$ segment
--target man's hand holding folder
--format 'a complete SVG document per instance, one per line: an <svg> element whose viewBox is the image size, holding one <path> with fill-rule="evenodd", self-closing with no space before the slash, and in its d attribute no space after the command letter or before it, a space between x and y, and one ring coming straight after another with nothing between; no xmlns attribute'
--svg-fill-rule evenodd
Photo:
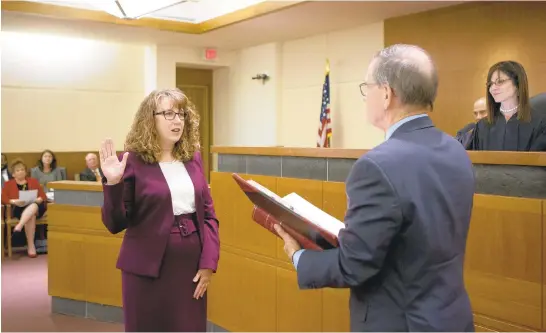
<svg viewBox="0 0 546 333"><path fill-rule="evenodd" d="M289 234L283 229L281 224L276 224L275 223L274 228L277 233L284 241L284 250L288 257L292 259L293 262L293 257L296 252L301 249L301 247L298 241Z"/></svg>
<svg viewBox="0 0 546 333"><path fill-rule="evenodd" d="M282 235L288 235L303 248L307 249L320 250L339 246L337 238L339 231L345 227L344 223L324 212L295 193L291 193L283 198L253 180L245 180L236 174L232 174L235 180L247 196L254 204L252 215L253 220L277 236L286 240ZM283 228L280 233L276 230L275 225L279 225Z"/></svg>

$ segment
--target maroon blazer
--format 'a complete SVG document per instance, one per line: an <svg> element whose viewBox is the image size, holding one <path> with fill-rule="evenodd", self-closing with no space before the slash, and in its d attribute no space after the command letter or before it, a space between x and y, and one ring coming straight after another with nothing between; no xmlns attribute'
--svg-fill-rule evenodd
<svg viewBox="0 0 546 333"><path fill-rule="evenodd" d="M114 235L126 229L116 267L126 272L151 277L158 277L164 253L166 249L174 219L172 201L169 188L158 163L146 163L134 153L129 153L126 167L122 181L115 185L103 185L104 197L104 203L102 209L102 220L107 229ZM202 246L202 253L198 269L211 269L216 272L219 256L219 223L216 217L210 192L203 172L201 155L198 151L192 160L184 163L195 189L195 205L198 222L197 226ZM107 182L104 177L103 183Z"/></svg>

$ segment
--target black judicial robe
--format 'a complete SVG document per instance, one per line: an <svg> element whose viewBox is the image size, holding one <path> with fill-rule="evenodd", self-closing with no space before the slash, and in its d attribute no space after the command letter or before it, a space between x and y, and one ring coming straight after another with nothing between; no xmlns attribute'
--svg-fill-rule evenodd
<svg viewBox="0 0 546 333"><path fill-rule="evenodd" d="M500 112L495 118L494 123L489 124L486 118L479 121L474 132L473 138L468 150L495 151L546 151L546 116L541 112L535 109L531 109L531 121L527 122L521 121L517 119L517 112L507 122Z"/></svg>

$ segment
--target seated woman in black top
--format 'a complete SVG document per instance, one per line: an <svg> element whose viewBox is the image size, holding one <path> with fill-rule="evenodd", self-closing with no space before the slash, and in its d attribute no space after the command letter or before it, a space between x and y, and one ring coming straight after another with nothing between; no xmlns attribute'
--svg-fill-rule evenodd
<svg viewBox="0 0 546 333"><path fill-rule="evenodd" d="M487 117L478 122L469 150L510 151L546 151L546 117L538 111L531 107L529 101L528 82L526 73L522 65L514 61L504 61L491 66L487 78Z"/></svg>

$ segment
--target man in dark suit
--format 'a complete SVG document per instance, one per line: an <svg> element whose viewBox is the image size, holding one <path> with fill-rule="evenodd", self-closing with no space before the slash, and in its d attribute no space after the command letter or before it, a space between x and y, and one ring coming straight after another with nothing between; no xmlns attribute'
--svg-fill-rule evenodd
<svg viewBox="0 0 546 333"><path fill-rule="evenodd" d="M468 124L456 133L456 139L462 144L465 149L471 145L471 141L473 137L473 132L476 126L476 123L483 118L487 117L486 98L482 97L475 101L473 109L473 114L476 121Z"/></svg>
<svg viewBox="0 0 546 333"><path fill-rule="evenodd" d="M339 288L350 288L350 322L352 331L474 331L473 316L463 277L465 249L472 208L475 183L472 164L462 145L452 137L435 128L427 113L431 109L437 93L438 82L436 69L429 55L422 49L409 45L393 45L379 52L370 63L366 82L361 85L361 92L367 99L367 115L372 124L386 132L386 141L359 158L352 168L346 182L348 205L345 217L345 228L339 232L339 248L321 251L301 250L299 244L278 225L274 226L285 242L285 251L296 267L299 287L305 289L330 287Z"/></svg>
<svg viewBox="0 0 546 333"><path fill-rule="evenodd" d="M87 168L83 170L80 174L80 181L94 181L101 182L102 177L104 176L101 169L99 165L98 159L96 154L92 153L88 153L85 159Z"/></svg>

